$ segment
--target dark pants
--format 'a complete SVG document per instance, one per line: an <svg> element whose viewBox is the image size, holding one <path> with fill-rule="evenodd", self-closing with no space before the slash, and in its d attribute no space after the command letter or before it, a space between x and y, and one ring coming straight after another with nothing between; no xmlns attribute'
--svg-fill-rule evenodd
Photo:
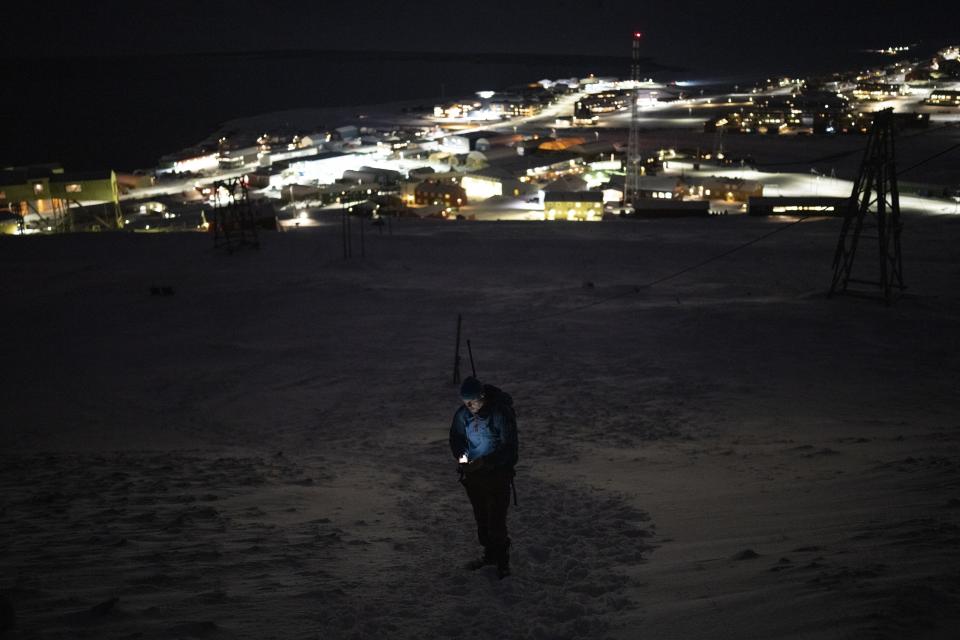
<svg viewBox="0 0 960 640"><path fill-rule="evenodd" d="M464 476L463 483L472 506L476 522L479 542L485 549L485 555L490 559L499 561L508 554L510 541L508 535L506 519L510 501L512 469L495 469L487 471L478 471Z"/></svg>

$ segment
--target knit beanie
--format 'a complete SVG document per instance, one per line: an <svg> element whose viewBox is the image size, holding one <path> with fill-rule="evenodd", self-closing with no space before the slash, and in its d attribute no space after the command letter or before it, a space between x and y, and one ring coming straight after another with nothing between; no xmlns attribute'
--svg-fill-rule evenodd
<svg viewBox="0 0 960 640"><path fill-rule="evenodd" d="M483 393L484 388L482 383L476 378L471 376L466 378L463 382L460 389L460 397L464 400L469 400L478 399Z"/></svg>

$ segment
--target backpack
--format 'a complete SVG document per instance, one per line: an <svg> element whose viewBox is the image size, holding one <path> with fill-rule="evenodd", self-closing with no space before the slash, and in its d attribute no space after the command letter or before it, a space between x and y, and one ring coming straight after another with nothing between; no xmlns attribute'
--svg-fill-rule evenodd
<svg viewBox="0 0 960 640"><path fill-rule="evenodd" d="M512 395L492 385L484 384L484 394L494 408L502 412L504 416L512 427L516 436L514 446L511 451L512 455L510 466L515 466L518 460L519 436L516 411L514 407Z"/></svg>

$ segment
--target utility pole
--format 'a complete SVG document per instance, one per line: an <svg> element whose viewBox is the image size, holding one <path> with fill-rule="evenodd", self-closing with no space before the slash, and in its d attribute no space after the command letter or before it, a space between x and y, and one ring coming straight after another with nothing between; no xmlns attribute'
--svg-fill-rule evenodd
<svg viewBox="0 0 960 640"><path fill-rule="evenodd" d="M632 48L631 80L633 84L631 95L631 115L625 173L624 208L628 203L632 207L639 191L640 165L641 161L640 154L639 129L639 111L638 107L640 74L639 69L639 47L642 33L637 31L633 33Z"/></svg>
<svg viewBox="0 0 960 640"><path fill-rule="evenodd" d="M458 314L457 323L454 364L453 377L453 384L458 384L461 382L460 367L460 348L461 338L462 318L462 314Z"/></svg>
<svg viewBox="0 0 960 640"><path fill-rule="evenodd" d="M900 219L899 198L895 158L893 109L889 108L875 113L864 157L848 203L833 262L834 273L829 295L836 293L864 294L847 289L849 282L879 287L884 301L889 305L893 300L894 290L904 290L900 238L902 224ZM863 236L878 241L879 281L858 279L851 277L859 239L865 230L877 233Z"/></svg>

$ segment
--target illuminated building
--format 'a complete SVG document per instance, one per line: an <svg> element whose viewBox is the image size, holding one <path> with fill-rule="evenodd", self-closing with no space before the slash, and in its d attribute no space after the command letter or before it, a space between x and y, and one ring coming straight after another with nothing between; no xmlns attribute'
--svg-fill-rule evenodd
<svg viewBox="0 0 960 640"><path fill-rule="evenodd" d="M543 210L544 209L544 220L590 221L598 221L602 219L603 209L603 193L596 191L569 192L565 191L552 191L544 194Z"/></svg>
<svg viewBox="0 0 960 640"><path fill-rule="evenodd" d="M43 231L97 230L107 228L122 228L123 221L119 205L119 186L116 173L111 170L91 172L64 172L61 167L51 166L11 169L0 171L0 206L21 217L28 226Z"/></svg>
<svg viewBox="0 0 960 640"><path fill-rule="evenodd" d="M636 190L636 199L660 199L664 200L677 199L681 199L684 193L683 184L679 178L666 176L667 177L640 176Z"/></svg>
<svg viewBox="0 0 960 640"><path fill-rule="evenodd" d="M572 123L575 125L586 125L595 124L599 118L583 100L575 102Z"/></svg>
<svg viewBox="0 0 960 640"><path fill-rule="evenodd" d="M341 177L346 170L353 169L358 169L363 165L365 158L359 155L333 151L321 153L308 159L300 159L290 163L289 167L276 176L271 176L270 183L272 187L281 187L286 181L305 182L311 181L321 184L331 184Z"/></svg>
<svg viewBox="0 0 960 640"><path fill-rule="evenodd" d="M953 45L944 48L938 51L938 57L944 60L956 60L960 59L960 47Z"/></svg>
<svg viewBox="0 0 960 640"><path fill-rule="evenodd" d="M218 166L219 151L189 150L182 153L165 156L160 159L158 167L156 171L157 175L179 173L198 173L209 170L216 170Z"/></svg>
<svg viewBox="0 0 960 640"><path fill-rule="evenodd" d="M790 197L761 197L754 196L748 198L748 214L754 216L785 215L816 215L833 216L842 215L849 202L849 197L812 197L808 196Z"/></svg>
<svg viewBox="0 0 960 640"><path fill-rule="evenodd" d="M883 100L894 97L905 95L904 85L896 83L868 82L859 82L853 92L854 97L861 100Z"/></svg>
<svg viewBox="0 0 960 640"><path fill-rule="evenodd" d="M221 152L218 157L218 168L226 170L233 170L256 164L258 163L262 151L259 146L250 146L245 148L235 149L228 149Z"/></svg>
<svg viewBox="0 0 960 640"><path fill-rule="evenodd" d="M585 96L574 104L573 123L583 125L595 124L598 120L598 114L612 113L626 109L629 105L629 93L625 91L609 90Z"/></svg>
<svg viewBox="0 0 960 640"><path fill-rule="evenodd" d="M357 169L348 169L344 171L342 178L345 181L355 182L359 184L375 184L379 185L396 184L403 177L400 172L394 170L363 166Z"/></svg>
<svg viewBox="0 0 960 640"><path fill-rule="evenodd" d="M270 177L273 172L270 168L264 167L260 167L255 171L246 175L247 183L249 187L256 189L261 189L269 187L270 183ZM273 165L275 169L279 172L279 165Z"/></svg>
<svg viewBox="0 0 960 640"><path fill-rule="evenodd" d="M307 147L276 151L260 151L257 158L259 166L270 166L275 163L288 161L299 158L305 158L315 156L321 151L322 147L312 146Z"/></svg>
<svg viewBox="0 0 960 640"><path fill-rule="evenodd" d="M763 196L763 185L760 181L712 176L695 180L685 179L680 180L681 189L686 190L688 194L692 188L703 187L703 197L715 200L723 200L729 202L747 202L749 198Z"/></svg>
<svg viewBox="0 0 960 640"><path fill-rule="evenodd" d="M508 112L504 108L503 103L498 102L485 104L473 101L471 102L456 102L435 106L433 112L434 118L445 120L479 121L500 120Z"/></svg>
<svg viewBox="0 0 960 640"><path fill-rule="evenodd" d="M533 192L533 187L527 183L522 182L508 173L494 169L487 168L476 172L464 175L460 183L469 198L476 201L498 196L511 196L516 197Z"/></svg>
<svg viewBox="0 0 960 640"><path fill-rule="evenodd" d="M947 106L960 106L960 91L954 90L933 90L925 102L930 105Z"/></svg>
<svg viewBox="0 0 960 640"><path fill-rule="evenodd" d="M521 155L511 154L505 157L487 157L491 169L522 179L540 179L553 180L558 176L567 173L580 173L585 166L580 154L569 151L533 151L527 150Z"/></svg>
<svg viewBox="0 0 960 640"><path fill-rule="evenodd" d="M444 137L441 143L444 149L452 153L465 154L474 151L486 151L496 144L502 144L506 141L512 140L513 136L505 136L497 132L491 131L477 131L455 135L451 135Z"/></svg>
<svg viewBox="0 0 960 640"><path fill-rule="evenodd" d="M427 180L416 186L414 192L414 202L419 205L441 205L454 208L466 205L468 201L467 193L462 186L449 182L442 182L434 180Z"/></svg>

